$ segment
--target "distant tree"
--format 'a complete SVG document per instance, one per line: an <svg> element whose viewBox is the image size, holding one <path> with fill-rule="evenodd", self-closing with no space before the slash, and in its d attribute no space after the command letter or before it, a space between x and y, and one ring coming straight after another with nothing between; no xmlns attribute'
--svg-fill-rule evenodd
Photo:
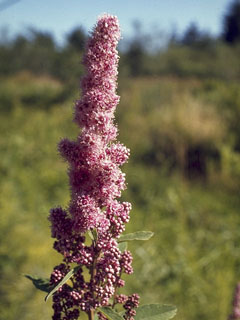
<svg viewBox="0 0 240 320"><path fill-rule="evenodd" d="M139 41L135 40L136 41L132 41L127 52L126 57L127 62L129 66L130 72L132 76L137 76L141 74L142 72L143 66L144 52L142 44Z"/></svg>
<svg viewBox="0 0 240 320"><path fill-rule="evenodd" d="M55 48L55 41L51 33L42 31L40 31L32 28L28 31L30 31L30 40L35 47L47 48L49 50L54 50Z"/></svg>
<svg viewBox="0 0 240 320"><path fill-rule="evenodd" d="M28 47L29 42L27 38L25 36L18 34L20 35L17 35L13 42L13 47L18 53L20 49L22 51L27 45Z"/></svg>
<svg viewBox="0 0 240 320"><path fill-rule="evenodd" d="M228 13L225 15L223 23L223 38L226 42L230 44L234 44L238 42L240 42L240 0L234 0L229 7Z"/></svg>
<svg viewBox="0 0 240 320"><path fill-rule="evenodd" d="M143 68L145 52L145 45L146 45L145 41L145 37L142 32L141 27L141 23L138 21L134 21L133 24L134 31L134 35L129 44L128 49L126 53L126 63L127 63L129 67L130 73L132 76L138 76L143 73Z"/></svg>
<svg viewBox="0 0 240 320"><path fill-rule="evenodd" d="M39 74L51 74L54 61L57 50L56 49L56 45L54 37L49 32L45 32L34 29L29 29L30 33L27 39L29 41L27 50L23 51L22 63L23 63L22 67L34 73Z"/></svg>
<svg viewBox="0 0 240 320"><path fill-rule="evenodd" d="M81 27L79 27L75 29L67 36L67 41L69 46L78 51L82 51L84 48L85 42L87 37L85 32L83 28Z"/></svg>
<svg viewBox="0 0 240 320"><path fill-rule="evenodd" d="M198 27L195 23L191 23L187 29L186 30L182 38L181 42L186 45L192 45L199 41L199 40L201 37L201 32L200 32Z"/></svg>
<svg viewBox="0 0 240 320"><path fill-rule="evenodd" d="M182 37L180 41L180 45L181 44L189 46L206 47L213 41L213 40L209 33L200 30L198 26L193 22L187 27L187 28Z"/></svg>
<svg viewBox="0 0 240 320"><path fill-rule="evenodd" d="M174 29L176 28L172 29L169 35L168 40L168 44L169 46L173 46L179 44L179 36L176 29Z"/></svg>

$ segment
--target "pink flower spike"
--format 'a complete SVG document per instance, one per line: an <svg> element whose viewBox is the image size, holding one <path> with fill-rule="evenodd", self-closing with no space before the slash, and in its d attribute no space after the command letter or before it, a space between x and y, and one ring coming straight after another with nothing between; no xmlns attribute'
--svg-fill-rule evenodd
<svg viewBox="0 0 240 320"><path fill-rule="evenodd" d="M58 147L60 155L68 162L69 167L68 171L71 193L71 198L67 210L58 207L50 211L49 219L51 223L52 235L55 239L54 248L63 255L63 263L55 267L51 276L51 284L59 283L69 271L71 262L77 264L79 268L71 277L72 285L65 283L53 294L53 307L54 311L53 320L72 319L78 319L82 311L90 315L97 307L109 305L111 298L117 303L124 304L127 320L135 315L139 298L136 294L128 297L123 295L117 296L115 292L119 287L123 287L126 283L121 278L123 273L129 274L133 273L132 262L132 257L129 251L121 252L118 247L117 239L125 229L125 225L130 219L131 204L127 202L120 202L118 198L126 187L125 180L125 175L120 168L128 159L130 152L125 146L116 141L118 131L114 121L114 113L120 97L116 94L119 56L117 50L117 45L120 38L120 30L117 17L105 14L97 20L97 23L87 43L83 61L86 70L86 74L81 81L82 94L80 99L76 101L74 113L74 120L81 130L80 134L74 142L67 139L61 139ZM87 281L83 275L83 267L88 269L91 279ZM91 239L90 244L86 240L90 234Z"/></svg>

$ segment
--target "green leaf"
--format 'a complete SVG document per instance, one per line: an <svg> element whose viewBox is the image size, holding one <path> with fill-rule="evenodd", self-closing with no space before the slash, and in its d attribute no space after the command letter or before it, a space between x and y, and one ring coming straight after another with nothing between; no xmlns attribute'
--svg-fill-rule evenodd
<svg viewBox="0 0 240 320"><path fill-rule="evenodd" d="M94 229L90 232L92 232L93 237L96 242L98 238L98 234L96 229Z"/></svg>
<svg viewBox="0 0 240 320"><path fill-rule="evenodd" d="M49 283L49 279L45 278L36 277L29 275L25 274L24 276L30 280L31 280L34 286L38 289L45 292L49 292L50 291L52 287Z"/></svg>
<svg viewBox="0 0 240 320"><path fill-rule="evenodd" d="M119 250L122 252L125 252L123 251L127 250L127 246L128 246L127 242L120 242L118 245Z"/></svg>
<svg viewBox="0 0 240 320"><path fill-rule="evenodd" d="M97 231L96 229L92 229L94 230L89 230L88 233L89 237L90 235L91 240L96 241L97 241L98 236Z"/></svg>
<svg viewBox="0 0 240 320"><path fill-rule="evenodd" d="M87 232L89 236L91 239L92 240L94 240L94 237L91 231L89 231Z"/></svg>
<svg viewBox="0 0 240 320"><path fill-rule="evenodd" d="M101 307L97 309L102 312L109 320L123 320L123 319L119 314L109 307Z"/></svg>
<svg viewBox="0 0 240 320"><path fill-rule="evenodd" d="M139 307L136 311L136 316L133 318L136 320L167 320L172 318L176 315L177 309L175 306L167 305L154 304L150 304L148 305L144 305Z"/></svg>
<svg viewBox="0 0 240 320"><path fill-rule="evenodd" d="M45 298L45 301L47 301L49 297L50 297L64 284L71 278L73 274L77 272L79 270L80 266L76 266L75 268L71 269L61 281L51 290Z"/></svg>
<svg viewBox="0 0 240 320"><path fill-rule="evenodd" d="M125 234L121 236L120 237L120 238L116 241L121 242L136 240L147 240L151 238L154 234L153 232L149 231L140 231L133 233Z"/></svg>

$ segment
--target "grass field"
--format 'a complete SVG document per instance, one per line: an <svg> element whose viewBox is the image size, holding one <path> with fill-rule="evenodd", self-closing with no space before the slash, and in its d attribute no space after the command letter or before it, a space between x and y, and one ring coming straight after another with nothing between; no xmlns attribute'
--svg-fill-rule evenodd
<svg viewBox="0 0 240 320"><path fill-rule="evenodd" d="M127 175L128 188L122 196L133 204L132 216L126 231L151 230L156 234L149 242L129 244L134 256L135 273L127 278L126 292L130 293L137 292L141 295L141 302L171 303L178 306L177 320L226 320L230 312L233 290L240 277L240 200L239 196L240 160L239 143L240 95L239 84L213 80L181 79L170 77L157 78L121 79L119 89L121 101L116 114L120 133L119 140L131 148L131 159L124 169ZM45 303L43 293L37 292L22 274L26 273L48 277L53 266L61 260L53 249L47 217L50 208L59 204L67 206L69 198L66 165L57 153L57 144L61 137L76 137L77 129L72 122L72 107L78 94L64 100L64 85L48 78L40 79L26 74L8 79L0 91L0 150L1 154L0 171L0 205L1 211L0 234L1 241L0 256L0 320L46 320L51 318L51 302Z"/></svg>

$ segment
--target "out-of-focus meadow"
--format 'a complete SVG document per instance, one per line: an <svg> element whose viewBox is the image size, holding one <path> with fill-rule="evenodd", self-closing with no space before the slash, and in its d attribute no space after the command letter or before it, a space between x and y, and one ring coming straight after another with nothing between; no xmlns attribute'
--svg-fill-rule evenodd
<svg viewBox="0 0 240 320"><path fill-rule="evenodd" d="M133 251L135 273L127 278L126 292L139 292L143 303L158 302L176 304L179 310L176 319L209 320L226 320L230 312L233 289L240 278L240 107L240 27L238 36L233 39L226 33L230 29L226 19L222 37L214 38L191 25L183 35L171 38L167 47L149 52L145 47L144 37L136 36L121 53L119 84L120 103L116 116L120 131L119 140L131 148L131 159L123 169L127 175L128 188L122 196L133 204L131 219L126 231L149 230L155 231L155 236L148 242L130 243L129 248ZM28 36L20 35L14 39L2 41L0 45L0 194L1 219L0 228L1 247L0 252L0 320L39 320L51 318L51 302L45 303L43 292L37 292L23 274L27 273L48 277L53 267L61 258L53 249L47 217L50 208L59 204L67 206L69 197L67 166L57 154L57 144L61 137L76 137L78 131L72 120L73 101L79 97L78 88L83 69L80 64L85 36L83 29L77 29L70 33L64 47L57 47L51 35L33 29Z"/></svg>

